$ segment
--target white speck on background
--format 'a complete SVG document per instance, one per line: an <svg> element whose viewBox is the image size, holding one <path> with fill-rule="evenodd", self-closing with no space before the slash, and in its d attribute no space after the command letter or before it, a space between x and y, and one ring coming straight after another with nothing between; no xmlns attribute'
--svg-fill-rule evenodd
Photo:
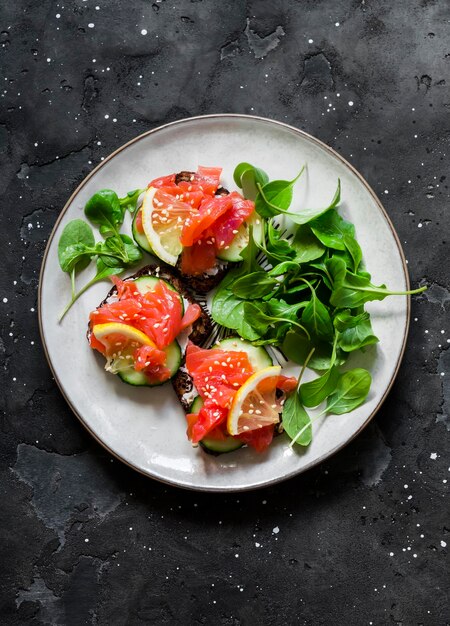
<svg viewBox="0 0 450 626"><path fill-rule="evenodd" d="M436 460L437 458L437 454L436 452L432 452L430 455L430 459L432 460Z"/></svg>
<svg viewBox="0 0 450 626"><path fill-rule="evenodd" d="M272 533L274 534L278 534L280 530L278 526L277 526L273 528Z"/></svg>
<svg viewBox="0 0 450 626"><path fill-rule="evenodd" d="M309 39L308 42L308 43L312 44L313 43L313 39Z"/></svg>
<svg viewBox="0 0 450 626"><path fill-rule="evenodd" d="M88 28L94 28L95 24L94 26L94 23L89 23L88 26Z"/></svg>
<svg viewBox="0 0 450 626"><path fill-rule="evenodd" d="M445 541L441 540L440 543L441 547L445 547L444 548L448 545L447 544Z"/></svg>
<svg viewBox="0 0 450 626"><path fill-rule="evenodd" d="M354 104L354 102L353 101L349 101L348 104L349 106L353 106Z"/></svg>
<svg viewBox="0 0 450 626"><path fill-rule="evenodd" d="M141 31L141 35L143 35L143 36L147 35L148 32L147 29L142 29Z"/></svg>

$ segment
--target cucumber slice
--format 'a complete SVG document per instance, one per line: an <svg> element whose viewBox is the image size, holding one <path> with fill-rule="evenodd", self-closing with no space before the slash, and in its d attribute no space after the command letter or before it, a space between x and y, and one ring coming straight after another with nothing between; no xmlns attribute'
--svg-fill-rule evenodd
<svg viewBox="0 0 450 626"><path fill-rule="evenodd" d="M153 276L142 276L134 280L134 282L139 292L143 295L149 291L153 291L156 285L159 281L163 281L168 289L176 293L179 297L181 303L182 309L183 314L184 312L184 303L183 298L172 284L160 278Z"/></svg>
<svg viewBox="0 0 450 626"><path fill-rule="evenodd" d="M146 233L141 233L137 230L136 225L136 220L138 215L142 210L140 207L135 213L132 224L132 234L135 241L140 248L146 252L153 255L154 254L150 244L145 234Z"/></svg>
<svg viewBox="0 0 450 626"><path fill-rule="evenodd" d="M246 352L250 363L255 371L256 372L265 368L273 365L272 359L263 346L254 346L249 342L237 337L233 337L222 340L217 346L219 348L225 350Z"/></svg>
<svg viewBox="0 0 450 626"><path fill-rule="evenodd" d="M135 386L146 386L153 387L163 385L165 381L162 382L158 381L152 382L149 377L142 372L138 372L130 367L128 363L123 370L118 369L117 374L123 382ZM182 356L181 349L177 341L173 341L165 350L167 357L166 365L170 370L170 378L172 378L177 372L181 364Z"/></svg>
<svg viewBox="0 0 450 626"><path fill-rule="evenodd" d="M205 436L199 443L206 451L219 454L233 451L243 446L243 442L231 436L230 436L223 440L216 440ZM198 413L203 405L203 399L198 395L194 400L190 408L191 413Z"/></svg>
<svg viewBox="0 0 450 626"><path fill-rule="evenodd" d="M219 259L231 262L238 262L242 261L241 252L247 246L249 237L249 226L253 225L253 237L257 243L261 243L263 239L263 224L259 215L255 211L248 220L239 227L238 232L228 248L220 251L217 255Z"/></svg>

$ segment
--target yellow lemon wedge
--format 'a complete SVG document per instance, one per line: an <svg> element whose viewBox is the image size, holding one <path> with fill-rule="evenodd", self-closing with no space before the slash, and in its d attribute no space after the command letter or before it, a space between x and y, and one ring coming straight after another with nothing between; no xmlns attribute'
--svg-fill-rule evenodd
<svg viewBox="0 0 450 626"><path fill-rule="evenodd" d="M179 256L183 249L180 239L183 227L186 221L196 211L184 203L179 201L175 198L169 202L165 197L159 201L156 195L158 189L151 187L147 189L144 195L142 207L142 223L145 235L155 255L170 265L175 266Z"/></svg>
<svg viewBox="0 0 450 626"><path fill-rule="evenodd" d="M281 370L281 366L271 366L263 369L250 376L237 392L234 397L229 412L227 422L227 430L232 435L236 435L280 422L279 413L280 407L276 397L276 387Z"/></svg>
<svg viewBox="0 0 450 626"><path fill-rule="evenodd" d="M92 332L96 339L104 345L106 350L106 354L109 355L122 351L127 347L138 347L142 345L156 346L152 340L145 334L141 331L129 325L116 322L111 322L107 323L93 325Z"/></svg>

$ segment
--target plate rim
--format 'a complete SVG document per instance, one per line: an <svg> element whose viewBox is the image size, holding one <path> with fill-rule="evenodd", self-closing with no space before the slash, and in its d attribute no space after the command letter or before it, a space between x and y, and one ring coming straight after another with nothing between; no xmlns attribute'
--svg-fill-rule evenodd
<svg viewBox="0 0 450 626"><path fill-rule="evenodd" d="M215 113L184 118L163 124L139 134L117 148L100 162L81 182L71 194L61 210L52 229L47 242L42 260L39 277L37 306L38 310L38 320L41 342L48 365L61 394L71 410L90 435L110 454L118 460L147 478L150 478L164 484L192 491L224 493L241 492L261 489L288 480L309 470L335 455L357 437L375 416L385 401L396 379L404 356L410 324L411 310L411 296L407 295L405 324L401 349L390 380L379 402L361 426L344 442L304 466L282 476L253 485L233 487L189 485L154 475L125 459L107 445L90 427L66 395L61 384L57 373L52 364L45 340L42 316L42 284L50 247L60 223L73 200L86 184L103 166L126 148L147 136L158 132L170 127L204 119L239 119L250 120L272 124L289 130L320 147L337 159L356 176L371 196L385 220L394 238L400 257L407 290L411 288L406 260L399 237L387 212L374 190L356 168L333 148L314 136L290 124L261 116L237 113Z"/></svg>

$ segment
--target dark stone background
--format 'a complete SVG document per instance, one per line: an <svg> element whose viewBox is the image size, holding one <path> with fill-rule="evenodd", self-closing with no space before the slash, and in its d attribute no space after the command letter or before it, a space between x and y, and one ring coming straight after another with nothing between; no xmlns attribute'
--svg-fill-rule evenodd
<svg viewBox="0 0 450 626"><path fill-rule="evenodd" d="M0 125L2 226L1 230L2 404L0 448L1 582L0 624L32 624L174 624L441 625L450 623L445 565L450 525L445 515L449 463L450 367L448 211L450 116L450 3L446 0L275 0L269 1L170 0L7 0L1 6L1 100ZM404 245L413 285L429 283L429 292L413 299L411 331L403 365L390 396L372 424L344 451L305 475L267 490L231 496L188 493L145 479L114 460L87 435L64 402L44 360L38 332L36 295L39 269L48 234L68 196L100 159L137 134L174 119L212 112L246 112L286 121L320 137L357 167L382 198Z"/></svg>

